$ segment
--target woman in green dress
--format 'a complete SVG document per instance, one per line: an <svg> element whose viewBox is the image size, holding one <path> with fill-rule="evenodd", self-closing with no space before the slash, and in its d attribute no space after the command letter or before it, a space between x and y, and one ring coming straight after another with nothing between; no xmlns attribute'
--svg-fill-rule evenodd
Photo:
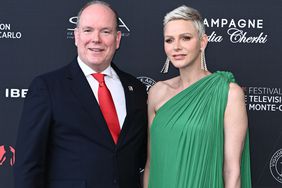
<svg viewBox="0 0 282 188"><path fill-rule="evenodd" d="M247 115L244 100L244 91L236 84L232 73L220 71L212 73L207 70L204 57L204 51L209 41L205 31L202 17L197 10L183 5L168 13L164 19L164 48L169 61L179 70L179 76L157 83L150 89L148 99L149 127L148 157L144 175L144 188L251 188L251 182L249 145Z"/></svg>

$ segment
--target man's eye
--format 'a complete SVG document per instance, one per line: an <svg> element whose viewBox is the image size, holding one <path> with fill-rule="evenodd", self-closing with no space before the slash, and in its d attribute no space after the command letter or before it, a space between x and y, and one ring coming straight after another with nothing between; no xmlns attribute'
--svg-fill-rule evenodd
<svg viewBox="0 0 282 188"><path fill-rule="evenodd" d="M174 40L170 39L165 39L166 44L167 43L170 43Z"/></svg>
<svg viewBox="0 0 282 188"><path fill-rule="evenodd" d="M110 34L111 32L108 30L103 30L102 33L106 34Z"/></svg>
<svg viewBox="0 0 282 188"><path fill-rule="evenodd" d="M82 31L86 33L91 32L91 30L90 29L86 29Z"/></svg>

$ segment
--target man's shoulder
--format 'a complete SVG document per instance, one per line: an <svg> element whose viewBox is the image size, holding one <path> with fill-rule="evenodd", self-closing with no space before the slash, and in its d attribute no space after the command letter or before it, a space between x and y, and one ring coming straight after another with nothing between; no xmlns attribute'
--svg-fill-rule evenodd
<svg viewBox="0 0 282 188"><path fill-rule="evenodd" d="M58 67L54 69L38 75L37 77L46 79L50 79L55 78L64 77L69 74L73 72L74 63L69 63L69 64L61 66L62 67Z"/></svg>
<svg viewBox="0 0 282 188"><path fill-rule="evenodd" d="M48 71L47 72L36 75L32 80L30 85L38 84L43 83L44 83L51 86L52 85L56 85L56 83L58 83L62 80L63 80L69 76L67 75L71 75L70 71L73 63L69 64L59 67L56 69Z"/></svg>

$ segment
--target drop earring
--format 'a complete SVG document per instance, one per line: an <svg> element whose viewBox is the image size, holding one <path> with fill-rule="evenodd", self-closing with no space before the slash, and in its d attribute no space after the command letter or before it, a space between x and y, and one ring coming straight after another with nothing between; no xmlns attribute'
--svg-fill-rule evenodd
<svg viewBox="0 0 282 188"><path fill-rule="evenodd" d="M207 71L207 66L205 57L205 53L204 50L202 50L201 55L201 69Z"/></svg>
<svg viewBox="0 0 282 188"><path fill-rule="evenodd" d="M160 72L164 74L169 72L168 71L170 62L170 61L168 57L167 58Z"/></svg>

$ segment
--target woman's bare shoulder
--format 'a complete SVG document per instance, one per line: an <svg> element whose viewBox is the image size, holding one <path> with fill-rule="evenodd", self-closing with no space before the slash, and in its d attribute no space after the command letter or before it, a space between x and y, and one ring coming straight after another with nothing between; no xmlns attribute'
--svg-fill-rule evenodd
<svg viewBox="0 0 282 188"><path fill-rule="evenodd" d="M149 95L158 96L165 95L167 91L174 88L176 77L175 78L167 79L169 80L159 81L151 87L149 91Z"/></svg>
<svg viewBox="0 0 282 188"><path fill-rule="evenodd" d="M230 83L229 86L229 97L227 97L231 100L229 101L237 101L235 100L240 99L244 98L244 94L245 95L243 90L238 84L234 83Z"/></svg>
<svg viewBox="0 0 282 188"><path fill-rule="evenodd" d="M150 88L148 95L148 103L149 107L150 107L156 111L173 95L176 81L178 79L173 78L171 79L157 82L155 85Z"/></svg>

